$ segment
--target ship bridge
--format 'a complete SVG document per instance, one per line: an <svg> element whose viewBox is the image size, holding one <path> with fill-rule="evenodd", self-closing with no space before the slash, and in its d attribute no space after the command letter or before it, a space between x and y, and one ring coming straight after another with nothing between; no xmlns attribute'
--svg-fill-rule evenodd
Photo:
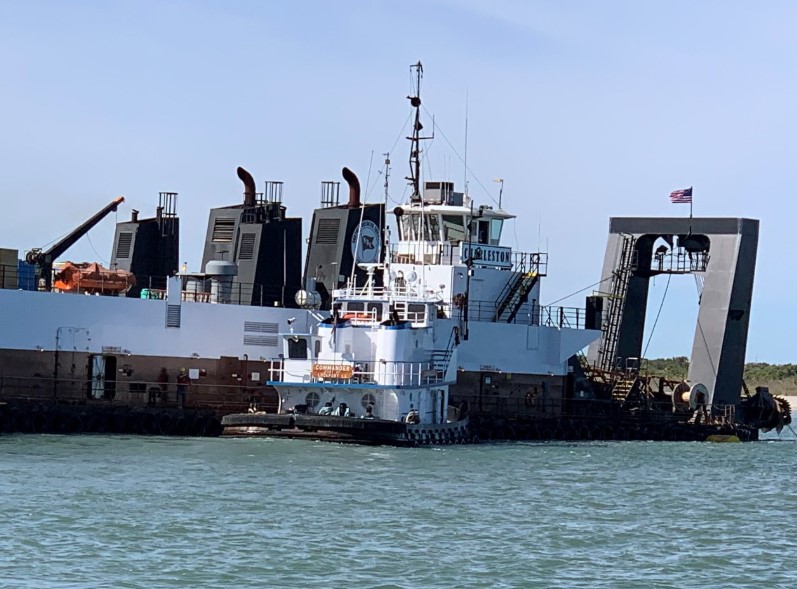
<svg viewBox="0 0 797 589"><path fill-rule="evenodd" d="M540 252L517 252L501 243L504 222L516 216L504 210L484 205L475 207L467 195L455 191L453 182L425 182L423 198L418 198L394 209L398 231L398 243L391 244L388 258L390 282L393 288L411 293L416 290L436 293L443 302L446 316L460 315L467 305L469 320L481 321L537 324L545 312L539 305L540 278L547 274L547 254Z"/></svg>

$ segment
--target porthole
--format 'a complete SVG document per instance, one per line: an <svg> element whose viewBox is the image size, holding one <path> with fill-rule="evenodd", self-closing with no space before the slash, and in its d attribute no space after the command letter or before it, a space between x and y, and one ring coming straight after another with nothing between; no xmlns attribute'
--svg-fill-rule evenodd
<svg viewBox="0 0 797 589"><path fill-rule="evenodd" d="M361 401L362 407L365 409L368 405L375 406L375 400L376 402L375 396L371 393L367 393L362 396Z"/></svg>
<svg viewBox="0 0 797 589"><path fill-rule="evenodd" d="M314 392L310 392L306 395L305 402L308 407L315 408L319 404L320 400L318 393Z"/></svg>

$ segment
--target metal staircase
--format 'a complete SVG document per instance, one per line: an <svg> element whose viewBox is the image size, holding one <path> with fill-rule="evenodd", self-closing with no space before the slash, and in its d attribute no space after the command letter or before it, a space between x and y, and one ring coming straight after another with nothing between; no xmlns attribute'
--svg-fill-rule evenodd
<svg viewBox="0 0 797 589"><path fill-rule="evenodd" d="M612 389L612 399L617 402L624 403L632 393L636 392L635 389L638 388L639 380L638 375L634 374L628 374L621 377Z"/></svg>
<svg viewBox="0 0 797 589"><path fill-rule="evenodd" d="M436 350L431 352L431 364L432 368L441 378L444 377L450 363L452 355L452 350L449 349L445 350Z"/></svg>
<svg viewBox="0 0 797 589"><path fill-rule="evenodd" d="M623 315L626 296L631 275L636 267L635 245L636 239L630 235L621 235L624 241L619 260L613 274L612 289L609 299L608 310L603 320L601 346L598 352L598 367L604 370L609 371L615 368L614 362Z"/></svg>
<svg viewBox="0 0 797 589"><path fill-rule="evenodd" d="M539 278L539 274L535 271L519 273L516 276L509 280L503 291L499 294L494 321L510 323L514 320L521 307L527 300L528 294L537 282Z"/></svg>
<svg viewBox="0 0 797 589"><path fill-rule="evenodd" d="M459 344L459 331L457 327L453 327L446 348L431 351L430 367L439 381L444 381L449 368L455 347Z"/></svg>

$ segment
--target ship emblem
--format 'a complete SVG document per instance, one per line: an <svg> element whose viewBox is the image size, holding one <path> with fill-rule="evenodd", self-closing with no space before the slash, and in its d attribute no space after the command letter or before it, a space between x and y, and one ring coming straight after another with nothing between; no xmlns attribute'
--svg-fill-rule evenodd
<svg viewBox="0 0 797 589"><path fill-rule="evenodd" d="M374 263L379 262L380 252L380 234L379 227L372 221L364 219L354 231L352 235L351 246L352 255L357 263Z"/></svg>

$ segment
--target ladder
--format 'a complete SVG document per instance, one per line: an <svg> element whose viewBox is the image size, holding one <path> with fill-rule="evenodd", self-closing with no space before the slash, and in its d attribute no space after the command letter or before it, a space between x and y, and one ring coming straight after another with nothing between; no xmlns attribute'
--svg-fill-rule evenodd
<svg viewBox="0 0 797 589"><path fill-rule="evenodd" d="M525 272L520 273L509 281L499 296L494 321L499 322L504 321L509 324L514 320L523 304L527 301L528 294L537 282L539 276L536 271Z"/></svg>
<svg viewBox="0 0 797 589"><path fill-rule="evenodd" d="M624 403L634 390L639 379L638 379L637 375L624 375L615 385L612 390L612 399L617 402Z"/></svg>
<svg viewBox="0 0 797 589"><path fill-rule="evenodd" d="M431 354L431 363L432 369L436 371L439 377L444 377L450 363L452 355L452 350L448 349L446 350L434 350Z"/></svg>
<svg viewBox="0 0 797 589"><path fill-rule="evenodd" d="M598 367L609 372L613 367L624 310L624 305L630 278L636 266L635 245L636 239L631 235L622 234L623 244L618 263L613 273L611 293L609 297L609 307L603 319L601 346L598 352Z"/></svg>
<svg viewBox="0 0 797 589"><path fill-rule="evenodd" d="M453 354L454 348L459 342L458 330L456 327L452 329L447 345L445 349L436 349L431 352L430 364L431 369L435 374L437 379L441 381L445 380Z"/></svg>

